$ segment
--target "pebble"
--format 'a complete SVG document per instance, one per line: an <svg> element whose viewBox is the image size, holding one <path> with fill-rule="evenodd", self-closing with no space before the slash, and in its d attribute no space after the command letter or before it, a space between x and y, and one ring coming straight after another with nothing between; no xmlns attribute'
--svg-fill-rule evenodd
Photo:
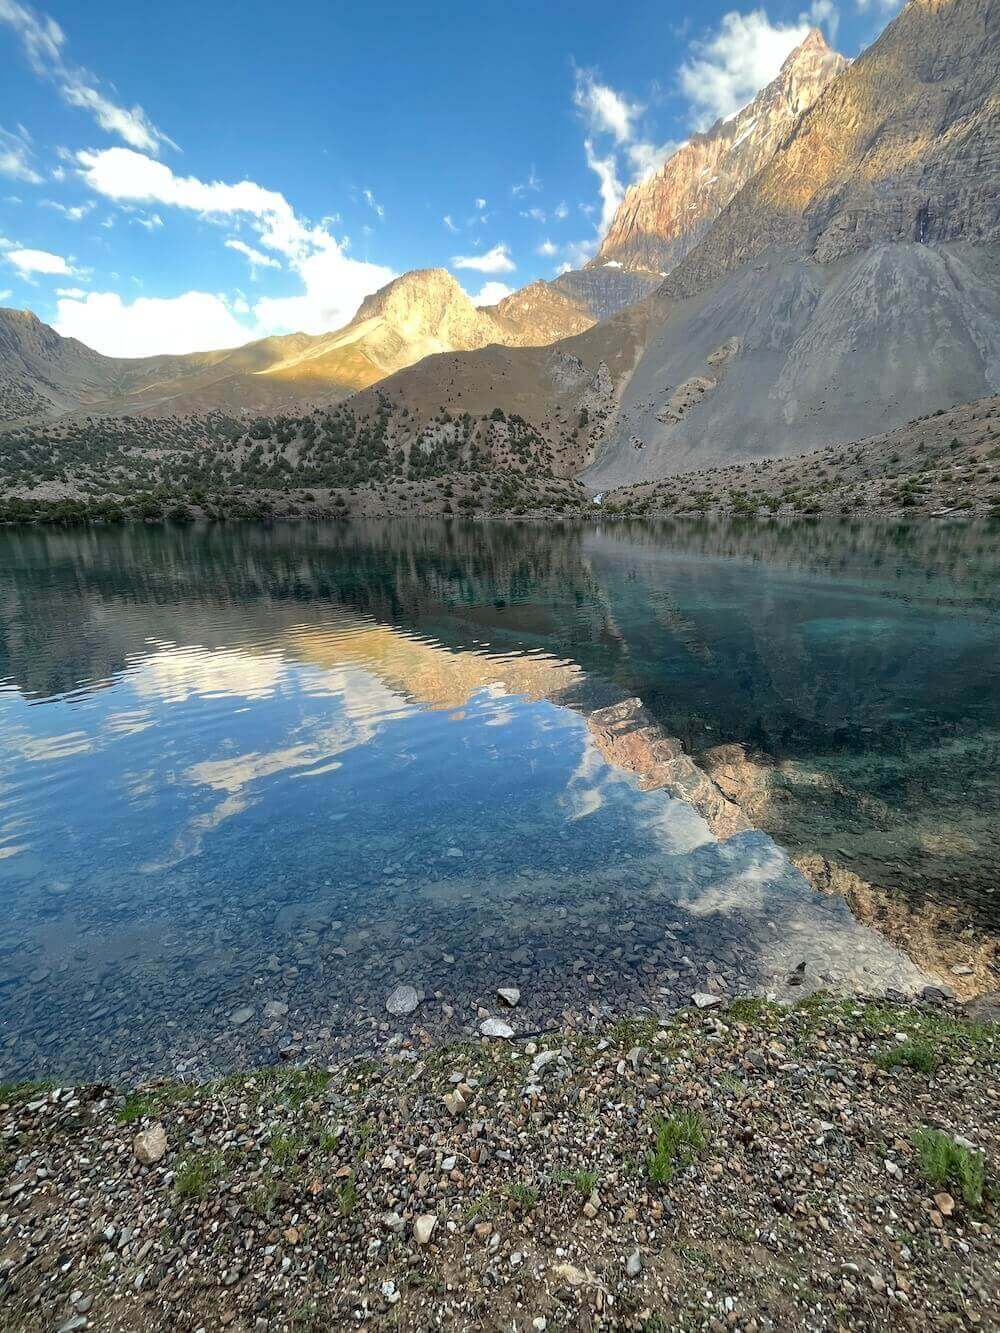
<svg viewBox="0 0 1000 1333"><path fill-rule="evenodd" d="M505 1002L508 1006L513 1007L517 1006L520 1000L520 990L515 987L502 987L497 990L498 997Z"/></svg>
<svg viewBox="0 0 1000 1333"><path fill-rule="evenodd" d="M418 1245L425 1246L429 1243L432 1235L437 1225L438 1219L435 1214L423 1214L414 1221L413 1230L414 1237Z"/></svg>
<svg viewBox="0 0 1000 1333"><path fill-rule="evenodd" d="M235 1026L242 1026L252 1018L255 1010L249 1006L241 1006L233 1010L229 1016L230 1022Z"/></svg>

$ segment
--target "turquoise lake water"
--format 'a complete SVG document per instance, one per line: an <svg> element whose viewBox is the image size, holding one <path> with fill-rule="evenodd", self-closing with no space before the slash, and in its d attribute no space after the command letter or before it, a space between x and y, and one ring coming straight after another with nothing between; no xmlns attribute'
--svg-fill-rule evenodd
<svg viewBox="0 0 1000 1333"><path fill-rule="evenodd" d="M587 1024L622 1009L666 1010L697 992L787 991L789 975L805 961L807 983L913 990L936 978L892 936L855 918L839 894L817 892L791 860L815 856L848 868L914 918L945 908L955 928L996 936L1000 620L996 532L973 528L615 526L563 528L422 522L392 525L148 528L107 531L7 530L0 541L0 1076L113 1077L168 1071L197 1074L281 1058L321 1059L402 1033L472 1033L505 984L523 992L510 1023L524 1033L564 1019ZM602 738L595 717L630 698L747 814L735 832L673 784L649 790ZM404 1020L386 1014L384 997L401 980L418 988L422 1004Z"/></svg>

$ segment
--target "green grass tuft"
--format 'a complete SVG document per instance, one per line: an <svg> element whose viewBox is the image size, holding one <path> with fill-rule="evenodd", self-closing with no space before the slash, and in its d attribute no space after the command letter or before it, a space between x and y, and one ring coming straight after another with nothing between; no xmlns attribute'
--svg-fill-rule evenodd
<svg viewBox="0 0 1000 1333"><path fill-rule="evenodd" d="M668 1118L659 1118L656 1127L656 1149L646 1157L647 1174L652 1182L662 1184L668 1183L677 1171L690 1165L707 1142L707 1135L703 1119L698 1113L685 1111Z"/></svg>
<svg viewBox="0 0 1000 1333"><path fill-rule="evenodd" d="M938 1064L938 1056L934 1046L926 1040L914 1039L894 1046L876 1055L875 1063L885 1070L890 1070L901 1065L905 1065L914 1070L928 1075L934 1072Z"/></svg>
<svg viewBox="0 0 1000 1333"><path fill-rule="evenodd" d="M225 1173L225 1159L223 1153L216 1151L193 1153L184 1157L179 1164L175 1176L174 1187L176 1195L179 1199L195 1199L204 1197L212 1183Z"/></svg>
<svg viewBox="0 0 1000 1333"><path fill-rule="evenodd" d="M977 1207L982 1204L986 1187L986 1160L984 1154L957 1144L951 1136L937 1129L922 1128L914 1131L913 1140L922 1174L930 1185L937 1189L947 1186L958 1191L965 1203L971 1207Z"/></svg>

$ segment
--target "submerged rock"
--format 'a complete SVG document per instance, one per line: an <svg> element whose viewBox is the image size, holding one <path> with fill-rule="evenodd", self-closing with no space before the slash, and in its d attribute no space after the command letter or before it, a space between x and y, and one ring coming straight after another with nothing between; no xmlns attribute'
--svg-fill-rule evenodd
<svg viewBox="0 0 1000 1333"><path fill-rule="evenodd" d="M419 995L417 991L412 985L404 984L398 984L390 993L385 1002L385 1009L394 1016L402 1016L413 1012L419 1004Z"/></svg>

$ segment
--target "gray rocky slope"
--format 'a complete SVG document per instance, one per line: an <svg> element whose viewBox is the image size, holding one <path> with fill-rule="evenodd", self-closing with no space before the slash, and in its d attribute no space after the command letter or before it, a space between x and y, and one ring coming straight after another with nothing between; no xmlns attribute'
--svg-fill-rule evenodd
<svg viewBox="0 0 1000 1333"><path fill-rule="evenodd" d="M596 488L760 456L789 454L890 429L921 414L1000 389L1000 5L994 0L912 0L877 42L827 88L764 169L737 195L699 246L671 273L654 297L648 339L586 481Z"/></svg>

